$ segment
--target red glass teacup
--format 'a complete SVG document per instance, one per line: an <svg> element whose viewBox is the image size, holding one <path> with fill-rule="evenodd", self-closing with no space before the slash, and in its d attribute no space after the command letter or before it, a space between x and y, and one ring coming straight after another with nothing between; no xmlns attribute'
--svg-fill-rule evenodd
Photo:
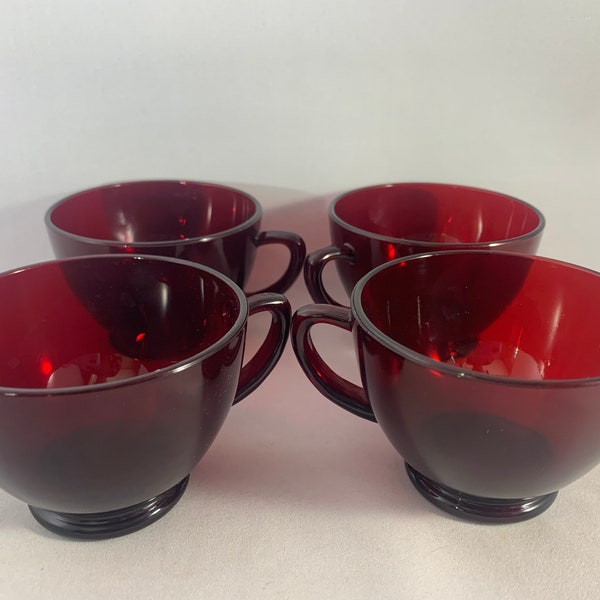
<svg viewBox="0 0 600 600"><path fill-rule="evenodd" d="M302 269L305 256L305 244L297 234L283 231L260 231L262 207L251 195L229 187L201 182L166 180L162 181L134 181L101 186L74 194L52 205L46 213L45 222L54 254L59 258L95 254L122 253L138 253L166 256L193 261L218 270L243 288L247 281L259 246L282 245L290 251L290 259L284 273L271 285L260 291L284 293L292 284Z"/></svg>
<svg viewBox="0 0 600 600"><path fill-rule="evenodd" d="M467 249L471 250L486 249L535 254L540 242L545 223L543 215L534 207L513 197L488 190L456 185L432 183L396 183L366 187L345 193L336 198L329 207L329 222L332 245L311 252L307 257L304 269L305 282L313 300L319 303L339 304L327 291L323 282L323 270L326 264L333 261L345 290L349 297L355 284L372 269L383 263L409 255L427 252Z"/></svg>
<svg viewBox="0 0 600 600"><path fill-rule="evenodd" d="M322 394L348 411L378 423L405 462L412 482L425 497L443 509L458 516L492 522L518 521L537 515L551 505L558 491L583 475L600 462L600 320L597 309L600 304L600 273L551 259L493 251L457 251L418 255L384 264L360 280L351 295L351 308L317 304L300 308L292 318L292 344L303 371ZM352 384L336 373L317 352L310 333L314 324L328 324L353 332L363 387Z"/></svg>
<svg viewBox="0 0 600 600"><path fill-rule="evenodd" d="M58 534L91 539L122 535L146 526L165 514L179 499L185 489L189 474L213 442L231 406L256 389L278 362L287 340L291 313L288 301L278 293L263 293L247 298L240 288L215 270L177 259L136 255L100 255L44 262L0 275L0 487L28 504L37 521ZM266 337L253 356L242 366L248 316L265 311L272 316Z"/></svg>

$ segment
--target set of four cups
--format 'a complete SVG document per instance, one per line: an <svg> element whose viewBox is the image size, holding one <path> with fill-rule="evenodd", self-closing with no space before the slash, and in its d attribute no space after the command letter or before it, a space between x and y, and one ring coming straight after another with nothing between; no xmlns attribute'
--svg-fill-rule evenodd
<svg viewBox="0 0 600 600"><path fill-rule="evenodd" d="M182 495L190 472L215 438L231 406L258 387L280 359L290 329L290 306L283 295L302 269L306 249L298 234L260 230L261 208L250 195L222 186L181 181L119 183L76 194L51 207L45 219L57 260L0 276L2 347L0 351L0 487L27 503L38 521L57 533L88 538L110 537L137 530L165 514ZM406 462L411 480L424 495L444 509L472 518L499 522L526 519L548 508L559 489L592 468L600 458L600 442L593 425L600 382L598 325L589 312L600 297L600 277L594 272L535 256L544 225L543 217L534 207L510 197L483 190L439 184L396 184L362 189L338 197L329 209L332 246L311 252L303 266L306 285L317 304L299 309L292 319L292 345L302 368L322 394L354 413L377 422ZM309 330L317 322L353 330L363 388L347 382L330 369L314 347ZM280 278L266 289L246 297L243 291L259 245L282 244L289 248L290 261ZM242 366L245 327L248 316L265 310L272 316L269 330L257 352ZM321 273L328 262L334 260L352 306L341 306L326 292ZM573 331L579 332L577 352L572 343Z"/></svg>

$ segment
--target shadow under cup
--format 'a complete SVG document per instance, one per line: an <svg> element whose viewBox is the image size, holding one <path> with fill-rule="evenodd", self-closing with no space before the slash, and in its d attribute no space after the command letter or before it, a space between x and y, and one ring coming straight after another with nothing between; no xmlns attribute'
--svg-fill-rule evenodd
<svg viewBox="0 0 600 600"><path fill-rule="evenodd" d="M292 285L302 269L305 256L305 244L298 234L285 231L261 231L262 209L258 201L248 194L230 187L201 182L165 180L161 181L134 181L107 185L79 192L59 201L48 209L45 219L47 230L54 253L59 258L96 254L121 253L140 253L184 259L211 267L224 274L241 287L245 286L254 263L257 247L282 244L289 252L289 261L284 271L278 279L261 291L283 293Z"/></svg>
<svg viewBox="0 0 600 600"><path fill-rule="evenodd" d="M446 250L474 250L491 249L529 254L536 254L545 223L543 215L534 207L514 197L488 190L459 185L432 183L396 183L366 187L348 192L337 197L329 206L329 220L331 245L314 251L308 255L304 269L305 282L314 302L338 304L326 290L323 280L323 268L330 262L334 262L346 293L350 296L354 285L372 269L386 262L409 255Z"/></svg>
<svg viewBox="0 0 600 600"><path fill-rule="evenodd" d="M551 259L506 253L468 251L420 255L382 265L360 281L352 295L351 308L315 304L298 310L292 322L292 342L300 364L314 385L329 399L359 416L376 421L405 461L411 480L425 497L451 514L491 522L517 521L537 515L551 504L559 490L592 469L600 460L600 323L596 308L600 302L600 274ZM309 332L313 325L325 323L353 331L363 387L355 386L332 371L316 351Z"/></svg>
<svg viewBox="0 0 600 600"><path fill-rule="evenodd" d="M232 405L254 390L275 366L286 344L290 313L289 304L281 294L267 293L247 298L237 286L215 271L188 262L158 257L113 255L73 258L34 265L0 276L0 487L28 504L37 521L58 534L93 539L122 535L148 525L166 513L181 497L191 472L215 438ZM265 310L272 316L264 342L242 367L247 318Z"/></svg>

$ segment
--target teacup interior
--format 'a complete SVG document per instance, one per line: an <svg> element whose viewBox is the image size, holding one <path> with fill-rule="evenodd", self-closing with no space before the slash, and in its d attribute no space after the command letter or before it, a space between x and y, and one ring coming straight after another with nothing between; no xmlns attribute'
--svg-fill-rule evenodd
<svg viewBox="0 0 600 600"><path fill-rule="evenodd" d="M256 215L257 207L253 200L241 192L221 186L181 181L140 181L113 185L89 190L67 198L56 206L49 217L54 226L66 232L88 238L117 241L122 243L171 241L215 235L241 225Z"/></svg>
<svg viewBox="0 0 600 600"><path fill-rule="evenodd" d="M512 197L490 191L453 185L416 183L375 186L351 192L340 198L333 207L333 214L344 223L367 232L393 238L436 243L484 243L514 238L533 232L541 223L540 215L530 206Z"/></svg>
<svg viewBox="0 0 600 600"><path fill-rule="evenodd" d="M124 256L97 256L47 263L27 268L0 277L0 386L18 388L59 388L109 382L140 375L171 365L208 349L239 324L242 309L237 291L214 274L184 263L155 259Z"/></svg>
<svg viewBox="0 0 600 600"><path fill-rule="evenodd" d="M503 377L561 380L600 377L600 321L597 310L600 300L600 275L578 267L543 258L491 252L447 252L391 263L370 277L357 298L358 309L379 332L406 348L425 356L458 368ZM392 345L396 351L404 351Z"/></svg>

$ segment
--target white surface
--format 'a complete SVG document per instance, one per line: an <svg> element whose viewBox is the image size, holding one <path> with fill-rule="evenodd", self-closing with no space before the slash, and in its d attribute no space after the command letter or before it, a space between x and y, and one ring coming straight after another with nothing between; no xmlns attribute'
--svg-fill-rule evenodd
<svg viewBox="0 0 600 600"><path fill-rule="evenodd" d="M252 0L169 0L85 0L2 0L0 26L0 127L1 203L16 204L115 180L155 177L191 178L241 182L321 192L396 179L465 182L504 190L534 183L540 199L559 192L566 182L582 179L598 160L599 112L600 3L595 0L511 0L497 1L453 0Z"/></svg>
<svg viewBox="0 0 600 600"><path fill-rule="evenodd" d="M540 252L600 270L597 168L600 156L600 4L593 0L475 2L471 0L338 2L331 0L233 2L228 0L150 2L105 0L32 2L3 0L0 32L0 270L52 257L41 218L47 205L68 193L104 182L136 178L176 177L232 183L254 193L268 210L264 226L299 231L312 249L327 242L326 206L334 191L392 180L432 180L478 185L515 195L540 207L548 221ZM537 598L595 598L600 596L600 468L563 490L550 510L532 521L508 527L487 527L454 521L430 506L411 488L399 459L376 426L347 414L322 398L303 376L289 348L275 372L260 389L233 410L214 445L193 473L189 489L172 512L153 526L126 538L87 544L60 539L39 528L23 504L0 491L0 598L215 598ZM342 332L331 332L322 339L339 367L350 375L355 368L351 344ZM261 253L254 280L257 285L281 258ZM289 295L295 307L309 301L300 281Z"/></svg>

